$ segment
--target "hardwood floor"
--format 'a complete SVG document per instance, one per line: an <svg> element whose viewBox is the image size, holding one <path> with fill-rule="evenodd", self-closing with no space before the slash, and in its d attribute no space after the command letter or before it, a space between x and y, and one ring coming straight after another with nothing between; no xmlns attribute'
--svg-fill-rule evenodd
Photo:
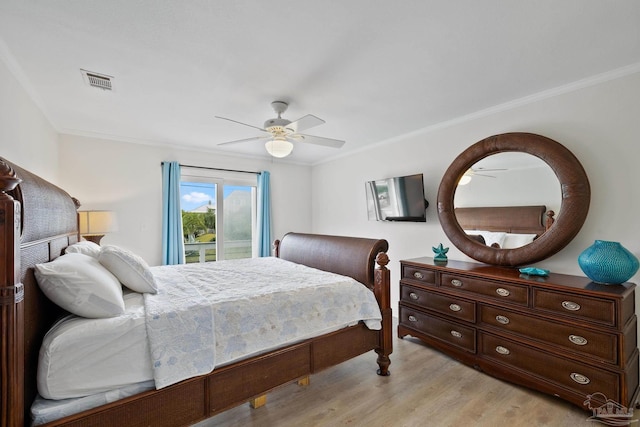
<svg viewBox="0 0 640 427"><path fill-rule="evenodd" d="M390 365L391 377L376 376L375 353L366 354L312 376L310 385L301 387L294 383L279 388L268 394L265 406L253 410L247 403L199 423L197 427L218 427L247 426L276 427L346 426L387 427L459 426L560 427L597 426L602 424L588 420L592 413L552 397L498 380L464 365L432 349L411 337L399 340L396 336ZM631 426L638 426L638 412Z"/></svg>

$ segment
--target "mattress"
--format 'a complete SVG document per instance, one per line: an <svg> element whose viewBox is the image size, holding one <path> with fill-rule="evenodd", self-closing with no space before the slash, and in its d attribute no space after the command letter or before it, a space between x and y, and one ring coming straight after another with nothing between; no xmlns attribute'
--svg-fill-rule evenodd
<svg viewBox="0 0 640 427"><path fill-rule="evenodd" d="M146 336L145 313L142 294L132 292L124 294L125 314L114 318L91 319L70 315L57 322L44 337L40 351L37 378L39 395L49 399L63 399L85 396L99 392L120 388L132 384L152 380L153 375L150 363L149 347Z"/></svg>
<svg viewBox="0 0 640 427"><path fill-rule="evenodd" d="M381 329L380 312L373 293L363 285L351 279L274 258L253 259L175 266L151 267L159 286L174 289L176 273L190 284L197 286L201 295L212 304L215 338L212 344L215 355L215 365L220 366L267 351L364 321L372 329ZM133 292L125 293L125 314L114 318L92 319L69 316L58 322L45 336L41 350L38 371L38 390L42 398L55 400L77 398L103 393L154 380L153 358L150 349L145 303L145 295Z"/></svg>

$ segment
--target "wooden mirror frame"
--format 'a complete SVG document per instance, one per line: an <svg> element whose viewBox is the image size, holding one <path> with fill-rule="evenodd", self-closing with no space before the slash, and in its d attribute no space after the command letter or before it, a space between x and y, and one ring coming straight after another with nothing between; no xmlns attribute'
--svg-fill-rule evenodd
<svg viewBox="0 0 640 427"><path fill-rule="evenodd" d="M536 262L547 258L563 249L577 234L586 220L590 202L590 187L586 172L576 157L566 148L558 142L540 135L529 133L506 133L488 137L472 145L458 156L449 167L445 173L439 187L437 199L438 215L444 232L456 247L471 258L488 264L507 266L520 266ZM500 249L489 247L469 237L463 230L456 219L454 207L454 198L458 182L466 171L477 162L488 156L503 152L522 152L536 156L546 162L554 172L559 180L561 191L561 208L554 224L543 234L531 243L515 249Z"/></svg>

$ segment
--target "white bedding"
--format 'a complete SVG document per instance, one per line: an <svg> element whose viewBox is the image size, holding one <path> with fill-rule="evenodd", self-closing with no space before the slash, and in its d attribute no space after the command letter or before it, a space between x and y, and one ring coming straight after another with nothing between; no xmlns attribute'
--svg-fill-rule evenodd
<svg viewBox="0 0 640 427"><path fill-rule="evenodd" d="M186 361L187 373L192 376L211 371L213 365L193 363L192 354L201 353L217 366L351 325L363 319L370 329L381 329L381 315L373 293L363 285L350 278L313 269L276 258L271 257L175 266L151 267L160 289L157 295L143 294L130 293L125 296L126 314L115 318L103 319L87 319L71 316L57 324L46 336L41 351L38 375L38 390L46 399L65 399L99 393L154 379L158 388L179 381L185 374L181 360ZM180 341L161 339L167 330L168 319L174 319L185 334ZM213 332L208 343L202 343L202 337L207 335L207 322L213 322ZM190 298L177 298L175 290L183 287ZM168 372L157 372L158 365L176 367ZM206 299L212 307L204 310L200 303ZM171 325L175 335L182 332ZM207 319L207 309L214 315Z"/></svg>

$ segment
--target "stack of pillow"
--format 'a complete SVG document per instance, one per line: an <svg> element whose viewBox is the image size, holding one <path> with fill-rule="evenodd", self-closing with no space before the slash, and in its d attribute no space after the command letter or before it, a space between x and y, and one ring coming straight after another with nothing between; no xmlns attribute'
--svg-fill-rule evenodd
<svg viewBox="0 0 640 427"><path fill-rule="evenodd" d="M111 245L101 246L89 241L81 241L66 248L65 254L50 262L36 265L34 272L37 281L44 294L57 305L71 313L88 318L99 318L114 317L124 313L123 286L134 292L145 293L157 293L157 284L147 263L139 256L126 249Z"/></svg>
<svg viewBox="0 0 640 427"><path fill-rule="evenodd" d="M500 232L496 232L481 230L462 230L468 235L475 238L475 236L481 236L482 239L477 238L478 241L482 242L488 246L495 248L512 249L524 246L530 243L536 238L536 234L523 234Z"/></svg>
<svg viewBox="0 0 640 427"><path fill-rule="evenodd" d="M502 248L502 247L506 234L505 232L493 232L481 230L462 230L467 234L471 236L481 236L487 246L498 248Z"/></svg>

